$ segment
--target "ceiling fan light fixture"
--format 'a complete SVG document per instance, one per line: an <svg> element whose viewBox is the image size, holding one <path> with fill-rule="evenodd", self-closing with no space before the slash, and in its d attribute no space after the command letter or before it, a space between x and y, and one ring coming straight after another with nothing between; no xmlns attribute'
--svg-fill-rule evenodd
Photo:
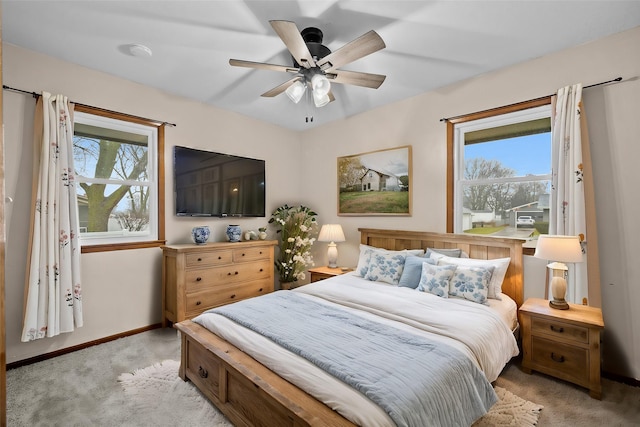
<svg viewBox="0 0 640 427"><path fill-rule="evenodd" d="M305 92L305 85L301 81L297 81L287 88L285 92L292 101L297 104L302 98Z"/></svg>
<svg viewBox="0 0 640 427"><path fill-rule="evenodd" d="M328 79L324 75L320 74L314 74L311 80L311 84L313 91L315 100L315 94L317 93L319 97L327 96L330 90L331 85Z"/></svg>
<svg viewBox="0 0 640 427"><path fill-rule="evenodd" d="M326 105L330 102L330 96L329 98L328 93L326 94L321 94L315 91L313 91L313 97L315 106L318 108L322 107Z"/></svg>

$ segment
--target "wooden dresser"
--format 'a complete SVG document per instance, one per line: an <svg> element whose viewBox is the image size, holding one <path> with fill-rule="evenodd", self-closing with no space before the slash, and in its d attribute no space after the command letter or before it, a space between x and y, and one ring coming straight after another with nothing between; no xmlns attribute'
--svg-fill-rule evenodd
<svg viewBox="0 0 640 427"><path fill-rule="evenodd" d="M162 325L167 327L167 322L177 323L183 320L193 318L207 309L274 291L274 247L278 241L270 240L255 240L233 243L223 242L200 245L192 244L163 245L162 282Z"/></svg>
<svg viewBox="0 0 640 427"><path fill-rule="evenodd" d="M580 385L589 389L591 397L601 399L601 358L600 335L604 325L601 309L593 307L571 304L569 310L560 310L549 307L548 300L530 298L519 309L522 336L523 358L522 362L523 370L528 373L534 370Z"/></svg>

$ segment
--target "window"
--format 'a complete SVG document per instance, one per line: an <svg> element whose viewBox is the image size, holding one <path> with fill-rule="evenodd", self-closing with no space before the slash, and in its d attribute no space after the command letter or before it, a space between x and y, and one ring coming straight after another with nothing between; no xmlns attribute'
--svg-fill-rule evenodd
<svg viewBox="0 0 640 427"><path fill-rule="evenodd" d="M88 107L76 106L74 117L74 158L80 227L80 239L83 252L89 252L159 246L164 238L164 200L163 193L164 183L158 178L164 176L162 169L163 129L161 124L115 113L107 113Z"/></svg>
<svg viewBox="0 0 640 427"><path fill-rule="evenodd" d="M551 179L551 107L548 97L542 102L536 100L535 105L524 103L517 108L508 107L452 120L456 123L449 123L449 152L448 231L489 234L496 233L524 237L547 233L550 214L549 198Z"/></svg>

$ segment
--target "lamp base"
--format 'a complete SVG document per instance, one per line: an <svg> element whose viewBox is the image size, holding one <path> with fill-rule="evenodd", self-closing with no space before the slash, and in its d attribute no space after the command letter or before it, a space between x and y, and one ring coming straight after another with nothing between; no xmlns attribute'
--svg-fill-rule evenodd
<svg viewBox="0 0 640 427"><path fill-rule="evenodd" d="M569 306L567 302L563 300L552 300L550 301L549 302L549 306L552 308L562 310L568 310Z"/></svg>

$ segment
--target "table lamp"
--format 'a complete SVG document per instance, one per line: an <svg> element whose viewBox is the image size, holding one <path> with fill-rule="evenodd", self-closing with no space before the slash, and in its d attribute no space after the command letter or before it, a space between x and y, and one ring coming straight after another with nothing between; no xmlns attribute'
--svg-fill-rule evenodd
<svg viewBox="0 0 640 427"><path fill-rule="evenodd" d="M337 261L338 253L337 248L335 242L345 242L345 237L341 225L337 224L326 224L321 227L321 229L318 237L318 241L323 242L329 242L327 255L328 255L329 268L338 268Z"/></svg>
<svg viewBox="0 0 640 427"><path fill-rule="evenodd" d="M550 307L564 310L569 309L569 305L565 300L565 296L567 288L567 283L565 277L568 268L565 263L574 263L583 261L583 254L580 242L577 236L554 235L540 235L537 241L534 257L554 261L546 266L552 270L551 290L552 298L549 303Z"/></svg>

